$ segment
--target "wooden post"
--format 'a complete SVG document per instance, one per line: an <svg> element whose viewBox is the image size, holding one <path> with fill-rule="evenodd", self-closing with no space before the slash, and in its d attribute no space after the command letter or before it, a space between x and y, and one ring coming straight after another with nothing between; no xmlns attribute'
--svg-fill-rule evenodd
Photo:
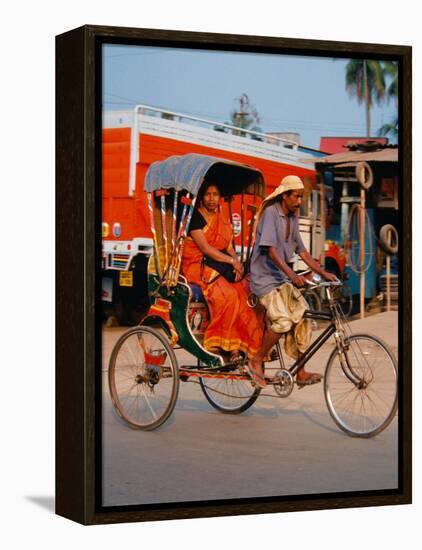
<svg viewBox="0 0 422 550"><path fill-rule="evenodd" d="M245 260L244 256L245 236L245 226L244 228L245 220L245 195L243 191L242 190L241 199L241 246L240 261L243 263Z"/></svg>
<svg viewBox="0 0 422 550"><path fill-rule="evenodd" d="M390 311L391 307L391 297L390 276L390 264L391 260L390 255L387 255L386 260L386 282L387 302L387 311Z"/></svg>
<svg viewBox="0 0 422 550"><path fill-rule="evenodd" d="M361 187L360 200L360 266L360 317L362 320L365 316L365 249L365 190Z"/></svg>
<svg viewBox="0 0 422 550"><path fill-rule="evenodd" d="M320 261L321 265L325 266L325 246L326 224L326 211L325 188L325 181L323 176L320 186L320 221L321 231L320 236L322 243L322 245L320 257Z"/></svg>

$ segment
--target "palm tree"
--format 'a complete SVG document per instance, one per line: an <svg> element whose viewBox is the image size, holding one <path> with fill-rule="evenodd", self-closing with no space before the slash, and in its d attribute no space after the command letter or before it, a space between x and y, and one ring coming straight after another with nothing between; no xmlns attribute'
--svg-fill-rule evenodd
<svg viewBox="0 0 422 550"><path fill-rule="evenodd" d="M398 66L397 62L389 61L383 61L383 69L388 85L386 91L388 101L393 98L397 108L398 100ZM390 136L397 141L399 124L398 121L398 114L391 119L390 123L385 123L378 131L378 136Z"/></svg>
<svg viewBox="0 0 422 550"><path fill-rule="evenodd" d="M397 105L398 95L398 66L397 62L389 61L383 61L383 67L384 73L390 80L387 90L387 100L394 98Z"/></svg>
<svg viewBox="0 0 422 550"><path fill-rule="evenodd" d="M397 139L398 135L398 116L394 117L390 123L385 123L378 131L378 135L381 136L386 136L390 135L392 138Z"/></svg>
<svg viewBox="0 0 422 550"><path fill-rule="evenodd" d="M359 104L365 102L366 112L366 124L367 136L369 137L371 133L371 126L370 111L374 101L379 104L384 100L386 91L385 76L380 61L359 59L351 59L346 66L346 89L351 96L356 96Z"/></svg>

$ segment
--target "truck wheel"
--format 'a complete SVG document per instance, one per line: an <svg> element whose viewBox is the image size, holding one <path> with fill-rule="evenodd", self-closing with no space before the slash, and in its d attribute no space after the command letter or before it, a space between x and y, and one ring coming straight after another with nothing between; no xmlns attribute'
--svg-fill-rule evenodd
<svg viewBox="0 0 422 550"><path fill-rule="evenodd" d="M119 326L130 326L134 324L132 319L132 315L130 310L127 306L121 297L115 304L113 310L114 315L118 322Z"/></svg>

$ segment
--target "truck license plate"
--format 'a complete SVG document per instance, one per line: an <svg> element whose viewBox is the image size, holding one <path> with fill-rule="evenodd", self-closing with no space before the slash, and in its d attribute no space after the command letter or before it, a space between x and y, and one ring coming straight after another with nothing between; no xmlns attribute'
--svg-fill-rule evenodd
<svg viewBox="0 0 422 550"><path fill-rule="evenodd" d="M128 287L132 287L133 285L133 271L120 271L119 278L119 285L121 286Z"/></svg>

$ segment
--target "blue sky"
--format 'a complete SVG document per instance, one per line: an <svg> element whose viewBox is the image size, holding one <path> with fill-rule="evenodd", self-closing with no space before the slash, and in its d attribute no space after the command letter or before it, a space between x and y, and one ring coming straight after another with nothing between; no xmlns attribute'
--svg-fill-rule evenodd
<svg viewBox="0 0 422 550"><path fill-rule="evenodd" d="M365 105L358 105L356 98L350 97L345 88L345 68L347 59L245 53L208 51L168 48L153 48L133 46L105 45L103 53L103 110L128 109L140 103L223 122L229 122L231 111L238 107L237 99L245 92L260 115L260 126L264 132L299 132L302 145L318 148L321 136L366 136ZM371 112L372 136L376 134L381 125L392 120L397 110L394 100L379 107L375 105Z"/></svg>

